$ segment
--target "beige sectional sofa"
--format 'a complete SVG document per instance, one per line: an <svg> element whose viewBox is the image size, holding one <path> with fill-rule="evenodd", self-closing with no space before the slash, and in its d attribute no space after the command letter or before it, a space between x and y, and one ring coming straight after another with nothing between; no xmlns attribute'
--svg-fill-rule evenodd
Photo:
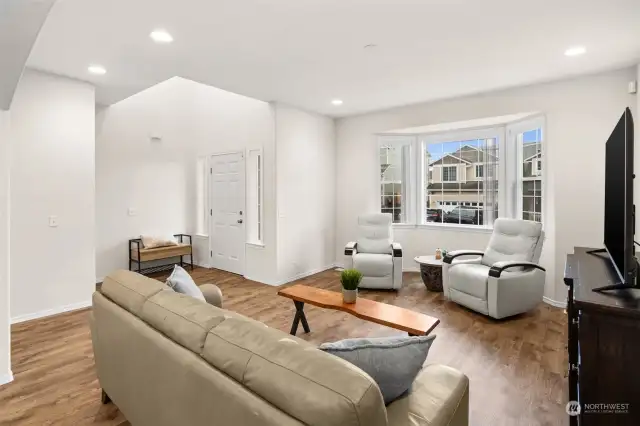
<svg viewBox="0 0 640 426"><path fill-rule="evenodd" d="M94 293L91 327L98 377L103 390L134 426L270 425L275 426L302 425L378 426L391 425L459 426L468 424L468 378L454 369L439 365L427 365L417 378L409 395L385 406L377 385L367 374L343 360L321 351L304 341L237 314L174 292L161 282L127 271L116 271L105 279L99 292Z"/></svg>

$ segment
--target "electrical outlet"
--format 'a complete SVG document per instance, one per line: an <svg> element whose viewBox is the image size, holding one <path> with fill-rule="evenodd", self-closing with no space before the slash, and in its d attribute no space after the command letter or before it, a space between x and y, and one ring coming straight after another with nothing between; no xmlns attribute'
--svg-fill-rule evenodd
<svg viewBox="0 0 640 426"><path fill-rule="evenodd" d="M128 215L131 216L136 216L137 214L137 209L135 208L129 208L128 211Z"/></svg>
<svg viewBox="0 0 640 426"><path fill-rule="evenodd" d="M49 227L57 227L58 225L58 220L57 216L49 216Z"/></svg>

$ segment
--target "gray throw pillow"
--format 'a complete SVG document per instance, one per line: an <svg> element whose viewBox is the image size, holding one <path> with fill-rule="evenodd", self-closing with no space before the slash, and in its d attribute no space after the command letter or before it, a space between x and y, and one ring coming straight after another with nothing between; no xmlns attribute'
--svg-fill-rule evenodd
<svg viewBox="0 0 640 426"><path fill-rule="evenodd" d="M171 275L167 279L166 284L175 291L201 300L206 301L203 294L191 277L182 267L176 265Z"/></svg>
<svg viewBox="0 0 640 426"><path fill-rule="evenodd" d="M368 338L348 339L332 343L325 343L320 345L319 349L339 357L353 364L371 376L380 389L386 405L390 403L408 391L415 378L422 368L431 345L436 335L411 337L403 336L380 338Z"/></svg>

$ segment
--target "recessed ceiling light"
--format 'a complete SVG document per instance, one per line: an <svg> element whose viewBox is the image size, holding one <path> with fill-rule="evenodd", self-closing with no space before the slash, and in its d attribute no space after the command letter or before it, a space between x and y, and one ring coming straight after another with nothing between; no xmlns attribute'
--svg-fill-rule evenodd
<svg viewBox="0 0 640 426"><path fill-rule="evenodd" d="M160 30L154 30L154 31L150 33L150 37L157 43L170 43L173 41L173 37L167 31L158 29Z"/></svg>
<svg viewBox="0 0 640 426"><path fill-rule="evenodd" d="M334 105L338 106L343 104L343 101L340 99L334 99L330 102Z"/></svg>
<svg viewBox="0 0 640 426"><path fill-rule="evenodd" d="M103 67L99 65L91 65L88 67L88 71L93 74L99 75L103 75L106 74L106 69Z"/></svg>
<svg viewBox="0 0 640 426"><path fill-rule="evenodd" d="M579 56L585 53L586 53L586 47L582 46L575 46L568 48L565 52L565 56L573 57L574 56Z"/></svg>

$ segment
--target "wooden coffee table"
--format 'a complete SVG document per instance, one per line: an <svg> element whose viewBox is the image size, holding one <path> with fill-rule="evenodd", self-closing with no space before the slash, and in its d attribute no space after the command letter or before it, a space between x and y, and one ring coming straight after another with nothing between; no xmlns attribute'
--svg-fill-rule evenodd
<svg viewBox="0 0 640 426"><path fill-rule="evenodd" d="M303 308L305 303L323 308L343 311L362 319L407 332L411 335L428 335L439 323L438 319L430 316L399 307L367 299L359 296L355 304L342 303L342 293L301 285L295 285L278 291L278 295L292 299L296 307L296 311L290 333L295 336L298 325L301 321L305 332L309 334L310 330Z"/></svg>

